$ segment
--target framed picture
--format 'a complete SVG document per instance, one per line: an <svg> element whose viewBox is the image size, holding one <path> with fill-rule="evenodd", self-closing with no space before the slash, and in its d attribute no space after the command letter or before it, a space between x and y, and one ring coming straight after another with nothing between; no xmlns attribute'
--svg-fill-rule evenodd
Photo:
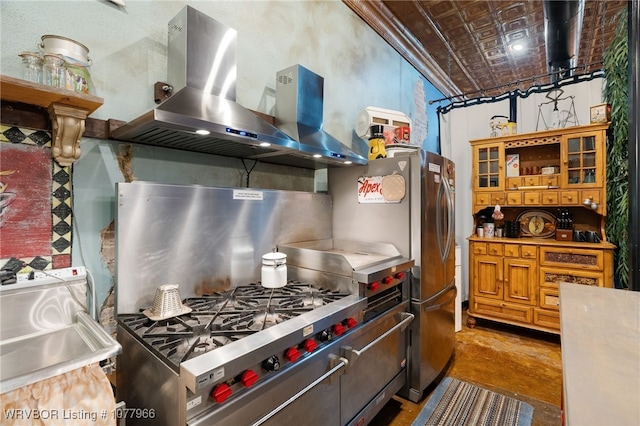
<svg viewBox="0 0 640 426"><path fill-rule="evenodd" d="M604 103L596 105L590 107L590 123L607 123L610 119L611 105Z"/></svg>

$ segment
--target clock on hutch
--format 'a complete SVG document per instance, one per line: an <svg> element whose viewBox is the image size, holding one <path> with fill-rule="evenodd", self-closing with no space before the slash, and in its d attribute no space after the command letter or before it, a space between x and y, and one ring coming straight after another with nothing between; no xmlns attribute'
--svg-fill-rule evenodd
<svg viewBox="0 0 640 426"><path fill-rule="evenodd" d="M606 214L606 134L608 122L532 133L469 141L472 148L472 200L475 229L487 221L494 221L495 228L506 227L502 237L486 238L475 233L469 237L470 269L468 326L474 327L476 317L559 334L559 282L606 287L613 287L613 244L608 242L604 230ZM491 218L496 205L500 206L499 220Z"/></svg>

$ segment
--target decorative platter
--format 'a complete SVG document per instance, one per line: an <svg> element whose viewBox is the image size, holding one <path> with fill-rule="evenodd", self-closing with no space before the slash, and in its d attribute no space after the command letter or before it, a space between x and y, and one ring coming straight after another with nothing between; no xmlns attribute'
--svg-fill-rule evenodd
<svg viewBox="0 0 640 426"><path fill-rule="evenodd" d="M556 228L556 218L551 214L542 210L530 210L521 213L516 220L520 221L522 235L541 238L548 238L554 235Z"/></svg>

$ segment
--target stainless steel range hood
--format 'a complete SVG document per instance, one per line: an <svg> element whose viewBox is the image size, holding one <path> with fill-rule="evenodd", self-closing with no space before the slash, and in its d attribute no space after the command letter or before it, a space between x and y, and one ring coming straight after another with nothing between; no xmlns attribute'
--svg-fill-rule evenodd
<svg viewBox="0 0 640 426"><path fill-rule="evenodd" d="M294 65L277 73L276 80L276 101L275 110L276 126L300 143L299 151L322 158L334 158L340 161L347 161L353 164L367 164L366 147L364 154L354 152L322 129L323 119L323 78L300 65Z"/></svg>
<svg viewBox="0 0 640 426"><path fill-rule="evenodd" d="M271 163L314 169L323 168L328 164L343 165L346 158L325 153L319 159L299 148L301 144L279 129L236 102L237 31L227 27L188 5L168 24L168 82L173 88L173 95L152 110L113 131L113 139L225 156L258 160Z"/></svg>

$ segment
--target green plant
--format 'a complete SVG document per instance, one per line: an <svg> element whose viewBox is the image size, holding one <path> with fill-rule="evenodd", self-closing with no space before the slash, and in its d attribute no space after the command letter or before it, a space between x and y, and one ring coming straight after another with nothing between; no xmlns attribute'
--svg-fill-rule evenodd
<svg viewBox="0 0 640 426"><path fill-rule="evenodd" d="M605 230L610 241L618 247L614 254L616 286L628 289L629 267L628 261L630 252L628 231L629 225L628 145L628 53L627 10L623 9L615 18L617 25L614 38L604 57L605 82L604 91L605 102L611 105L611 117L610 134L607 141L607 208L608 214L605 225Z"/></svg>

